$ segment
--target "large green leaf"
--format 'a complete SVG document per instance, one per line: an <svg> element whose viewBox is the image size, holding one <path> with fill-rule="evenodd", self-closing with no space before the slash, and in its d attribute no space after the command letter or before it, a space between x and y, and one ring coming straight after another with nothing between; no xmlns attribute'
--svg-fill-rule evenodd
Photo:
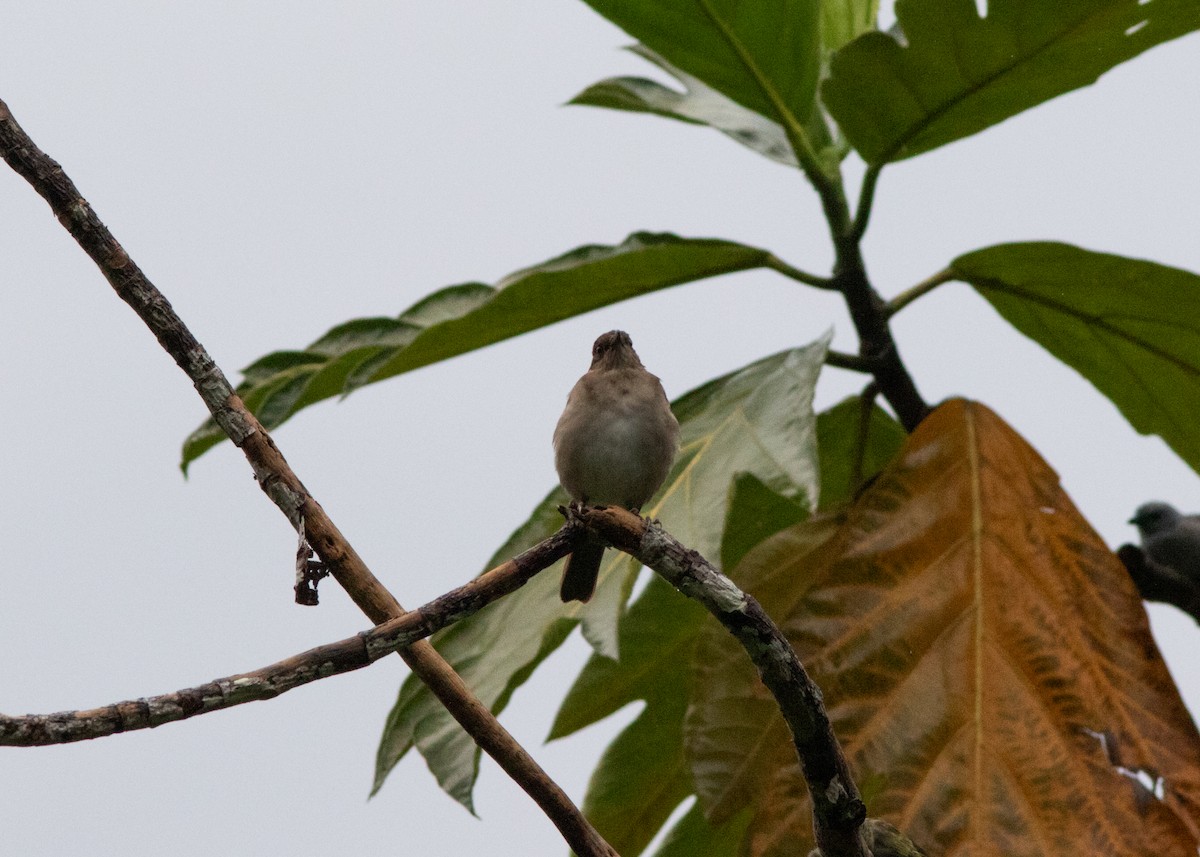
<svg viewBox="0 0 1200 857"><path fill-rule="evenodd" d="M745 811L720 827L715 827L708 822L699 803L695 802L685 815L673 827L653 857L661 857L738 857L741 853L741 843L752 816L751 812Z"/></svg>
<svg viewBox="0 0 1200 857"><path fill-rule="evenodd" d="M820 508L826 510L854 499L859 489L886 466L899 450L906 437L903 427L880 407L872 403L869 410L864 411L863 400L858 396L851 396L818 415L817 426L821 468Z"/></svg>
<svg viewBox="0 0 1200 857"><path fill-rule="evenodd" d="M549 737L561 737L598 720L637 700L646 700L642 712L607 749L592 776L584 804L584 812L604 838L621 854L630 857L641 853L672 812L693 791L683 751L681 726L689 693L690 673L680 666L689 662L703 608L676 592L670 585L655 575L625 615L620 627L620 661L594 654L564 700Z"/></svg>
<svg viewBox="0 0 1200 857"><path fill-rule="evenodd" d="M681 455L659 495L644 509L686 543L710 557L718 557L729 483L737 472L753 473L761 482L791 499L817 497L815 421L811 406L812 394L828 344L828 335L810 346L779 353L709 383L679 399L673 406L681 425ZM550 569L514 593L434 638L438 650L453 664L483 703L500 712L513 692L581 619L594 646L608 655L618 654L617 618L622 599L609 597L606 611L561 604L557 596L558 575ZM410 677L404 684L386 725L377 756L375 790L391 769L415 743L443 787L468 807L478 764L478 749L419 682ZM493 565L550 535L561 522L555 508L567 499L560 490L552 493L488 564ZM599 600L608 587L627 592L631 572L627 556L610 550L602 567Z"/></svg>
<svg viewBox="0 0 1200 857"><path fill-rule="evenodd" d="M1084 376L1115 405L1138 432L1160 435L1192 468L1200 472L1200 286L1200 275L1150 262L1099 253L1059 243L1022 243L994 246L959 257L951 264L956 275L974 286L1006 320Z"/></svg>
<svg viewBox="0 0 1200 857"><path fill-rule="evenodd" d="M807 518L811 510L807 504L784 497L769 488L751 473L738 473L730 489L731 495L721 548L721 567L733 568L750 549L772 534Z"/></svg>
<svg viewBox="0 0 1200 857"><path fill-rule="evenodd" d="M827 334L808 346L779 353L699 387L676 402L673 407L681 425L681 454L655 513L679 540L714 561L719 557L730 484L736 473L751 473L778 494L815 506L819 491L816 434L812 398L831 334Z"/></svg>
<svg viewBox="0 0 1200 857"><path fill-rule="evenodd" d="M822 48L826 54L837 51L859 36L876 28L879 0L822 0L820 12L820 29Z"/></svg>
<svg viewBox="0 0 1200 857"><path fill-rule="evenodd" d="M1200 4L1193 0L990 0L986 19L980 19L973 0L897 0L898 34L875 32L862 36L834 56L829 79L821 86L824 103L860 155L870 164L881 164L913 156L970 135L1061 94L1091 84L1106 71L1156 45L1200 28Z"/></svg>
<svg viewBox="0 0 1200 857"><path fill-rule="evenodd" d="M513 692L543 659L559 646L576 623L575 612L558 601L558 575L551 570L536 576L517 592L492 604L469 620L456 623L433 638L440 652L453 664L478 698L497 713L504 709ZM479 766L479 749L420 681L409 675L388 717L377 753L373 794L381 787L388 773L415 744L443 789L473 812L472 793ZM556 508L569 500L561 489L556 489L540 504L532 515L491 558L487 567L493 567L553 534L563 523Z"/></svg>
<svg viewBox="0 0 1200 857"><path fill-rule="evenodd" d="M684 90L679 91L643 77L621 77L607 79L592 85L575 97L568 103L636 112L649 113L690 123L710 126L765 157L791 167L799 166L781 125L739 104L698 79L675 67L644 46L636 44L630 50L658 66L678 80Z"/></svg>
<svg viewBox="0 0 1200 857"><path fill-rule="evenodd" d="M447 287L424 298L396 318L365 318L338 325L304 350L270 353L247 368L238 392L267 428L274 428L302 408L329 397L347 394L362 386L468 352L591 310L686 282L767 265L774 258L765 250L716 239L689 239L666 233L638 232L618 245L588 245L512 274L492 286L476 283ZM184 441L181 464L183 468L226 437L210 419Z"/></svg>
<svg viewBox="0 0 1200 857"><path fill-rule="evenodd" d="M752 4L738 0L660 0L656 2L630 2L626 0L586 0L593 8L626 31L676 69L683 71L741 105L788 129L804 129L808 137L819 125L820 115L815 96L821 68L820 21L820 0L761 0Z"/></svg>
<svg viewBox="0 0 1200 857"><path fill-rule="evenodd" d="M694 653L692 696L684 731L685 746L697 792L710 822L721 825L749 806L754 806L769 789L772 770L783 764L795 764L795 747L773 697L754 681L735 686L713 678L731 663L750 675L757 675L745 653L730 645L729 633L714 620L703 622ZM824 515L813 518L777 532L751 552L731 572L731 579L756 598L778 619L777 609L782 594L805 587L802 558L833 537L841 520L837 517ZM747 573L746 569L760 569L752 562L765 545L787 545L782 552L790 561L789 574Z"/></svg>
<svg viewBox="0 0 1200 857"><path fill-rule="evenodd" d="M646 46L639 44L628 48L675 78L683 88L676 90L644 77L621 77L606 79L589 87L568 103L653 114L689 123L712 127L763 156L788 166L797 167L798 162L777 112L764 114L744 106L697 77L675 66ZM862 33L874 28L879 0L823 0L820 4L820 53L823 70L831 54ZM821 163L834 164L849 152L849 145L827 118L819 104L813 104L801 123Z"/></svg>

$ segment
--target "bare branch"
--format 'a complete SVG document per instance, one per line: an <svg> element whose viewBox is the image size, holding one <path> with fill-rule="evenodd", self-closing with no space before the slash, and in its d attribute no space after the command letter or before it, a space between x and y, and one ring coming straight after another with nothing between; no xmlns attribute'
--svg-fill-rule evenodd
<svg viewBox="0 0 1200 857"><path fill-rule="evenodd" d="M862 828L867 813L823 706L821 694L780 629L752 596L745 593L697 552L687 549L658 526L618 507L585 507L571 512L615 546L653 569L681 592L703 604L745 648L767 688L771 691L790 729L801 767L813 801L815 840L824 857L870 857Z"/></svg>
<svg viewBox="0 0 1200 857"><path fill-rule="evenodd" d="M119 296L134 310L193 383L218 424L246 456L261 487L297 529L303 519L305 536L324 564L371 621L377 624L404 614L402 606L376 578L291 469L264 427L245 407L214 360L186 327L161 292L151 283L101 221L58 163L39 149L17 123L6 104L0 100L0 156L46 200L56 216L103 273ZM400 652L402 657L475 741L537 802L578 855L601 857L615 854L565 794L474 695L453 668L424 640Z"/></svg>
<svg viewBox="0 0 1200 857"><path fill-rule="evenodd" d="M158 726L254 701L268 700L304 684L362 668L481 610L484 606L524 585L528 580L569 553L577 541L581 528L569 523L552 536L500 566L414 610L347 639L323 645L254 671L213 680L198 686L153 697L116 703L96 709L14 717L0 714L0 746L36 746L74 742Z"/></svg>

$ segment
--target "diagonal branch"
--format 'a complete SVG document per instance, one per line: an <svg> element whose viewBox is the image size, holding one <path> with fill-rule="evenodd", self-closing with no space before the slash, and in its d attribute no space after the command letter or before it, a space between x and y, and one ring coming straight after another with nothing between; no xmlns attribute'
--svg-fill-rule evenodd
<svg viewBox="0 0 1200 857"><path fill-rule="evenodd" d="M876 835L874 826L864 827L867 812L823 705L820 689L810 678L786 637L753 597L744 592L697 552L688 549L657 525L618 507L581 507L569 512L612 544L655 571L685 595L702 603L745 648L767 688L771 691L791 731L804 778L812 798L815 841L823 857L870 857L868 839Z"/></svg>
<svg viewBox="0 0 1200 857"><path fill-rule="evenodd" d="M580 528L569 523L552 536L500 566L418 608L345 640L323 645L254 671L213 680L198 686L153 697L117 703L96 709L14 717L0 714L0 746L40 746L94 739L118 733L154 727L254 701L267 700L310 682L361 669L472 614L518 588L571 551L580 533Z"/></svg>
<svg viewBox="0 0 1200 857"><path fill-rule="evenodd" d="M61 223L96 264L117 293L134 310L193 383L217 423L246 456L260 486L296 528L303 522L305 536L325 565L369 619L377 624L405 613L401 605L376 578L292 470L265 429L245 407L220 368L182 322L162 293L152 284L100 220L59 164L39 149L19 125L6 104L0 100L0 156L46 200ZM491 756L536 801L578 855L601 857L615 854L564 793L474 695L450 665L424 640L399 653L481 748Z"/></svg>

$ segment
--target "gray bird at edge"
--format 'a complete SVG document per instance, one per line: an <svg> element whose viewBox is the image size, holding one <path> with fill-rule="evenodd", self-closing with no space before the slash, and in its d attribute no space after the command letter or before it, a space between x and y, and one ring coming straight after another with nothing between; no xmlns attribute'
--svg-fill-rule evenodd
<svg viewBox="0 0 1200 857"><path fill-rule="evenodd" d="M1174 507L1167 503L1155 501L1141 505L1129 522L1138 528L1144 553L1156 564L1169 568L1189 580L1200 581L1200 516L1182 514Z"/></svg>
<svg viewBox="0 0 1200 857"><path fill-rule="evenodd" d="M672 465L678 448L679 426L659 379L644 368L627 333L615 329L598 337L593 346L591 367L573 387L553 436L556 468L561 484L574 501L585 504L618 505L637 512L662 485ZM592 537L567 558L560 590L562 601L588 601L594 593L605 544Z"/></svg>

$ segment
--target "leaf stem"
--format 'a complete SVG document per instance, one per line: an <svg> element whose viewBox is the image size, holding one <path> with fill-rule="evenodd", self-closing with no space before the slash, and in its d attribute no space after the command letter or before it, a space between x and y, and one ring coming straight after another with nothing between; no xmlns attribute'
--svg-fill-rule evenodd
<svg viewBox="0 0 1200 857"><path fill-rule="evenodd" d="M848 237L857 243L861 241L867 229L877 184L883 165L878 164L869 166L864 175L854 219L849 228Z"/></svg>
<svg viewBox="0 0 1200 857"><path fill-rule="evenodd" d="M821 289L836 290L837 287L833 279L810 273L794 267L780 259L773 254L768 254L765 266L795 280Z"/></svg>
<svg viewBox="0 0 1200 857"><path fill-rule="evenodd" d="M889 319L909 304L942 284L956 279L956 274L950 267L935 274L912 287L900 293L885 305L884 312Z"/></svg>
<svg viewBox="0 0 1200 857"><path fill-rule="evenodd" d="M877 366L877 361L872 358L830 350L826 352L825 363L830 366L869 374L873 374Z"/></svg>

